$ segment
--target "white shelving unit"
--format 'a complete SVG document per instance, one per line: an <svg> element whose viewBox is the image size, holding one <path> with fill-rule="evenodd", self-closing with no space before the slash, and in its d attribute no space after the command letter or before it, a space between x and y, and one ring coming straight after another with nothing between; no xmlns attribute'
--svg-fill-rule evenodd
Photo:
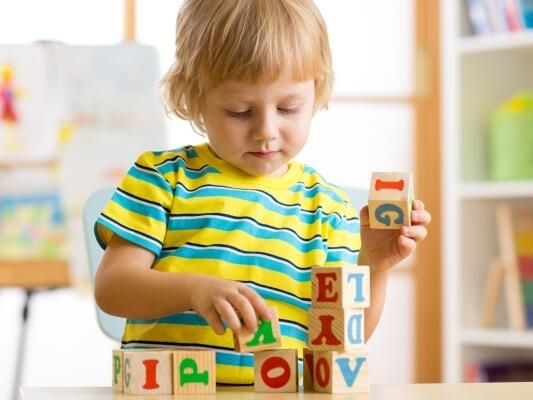
<svg viewBox="0 0 533 400"><path fill-rule="evenodd" d="M494 212L496 204L503 201L512 206L533 205L533 181L493 182L488 177L487 145L489 116L498 105L522 89L533 89L533 31L482 36L471 35L464 0L442 0L441 5L442 91L443 201L443 296L444 313L443 326L443 377L446 382L459 382L463 380L465 367L471 362L528 358L533 357L533 331L518 332L509 330L502 296L497 312L495 329L480 329L481 306L485 278L490 263L498 251Z"/></svg>

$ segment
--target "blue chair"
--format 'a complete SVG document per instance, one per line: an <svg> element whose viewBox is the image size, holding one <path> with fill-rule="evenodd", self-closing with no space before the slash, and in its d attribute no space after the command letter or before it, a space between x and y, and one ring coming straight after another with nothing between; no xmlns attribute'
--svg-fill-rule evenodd
<svg viewBox="0 0 533 400"><path fill-rule="evenodd" d="M94 225L97 218L100 213L113 194L114 189L110 188L104 188L95 192L90 196L85 204L83 211L83 221L86 245L88 252L88 256L91 279L94 287L94 280L97 269L103 254L103 251L98 243L94 234ZM96 305L97 320L100 327L107 336L117 341L121 341L126 320L123 318L111 316L103 311Z"/></svg>
<svg viewBox="0 0 533 400"><path fill-rule="evenodd" d="M367 204L368 200L368 190L366 189L351 187L343 187L343 189L347 194L356 210L359 212L362 207Z"/></svg>

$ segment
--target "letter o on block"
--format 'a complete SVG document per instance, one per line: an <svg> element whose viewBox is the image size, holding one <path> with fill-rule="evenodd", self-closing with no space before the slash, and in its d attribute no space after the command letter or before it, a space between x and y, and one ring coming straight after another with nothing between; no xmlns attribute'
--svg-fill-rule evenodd
<svg viewBox="0 0 533 400"><path fill-rule="evenodd" d="M298 388L297 352L295 349L280 349L278 350L265 350L254 353L254 383L256 392L296 392Z"/></svg>

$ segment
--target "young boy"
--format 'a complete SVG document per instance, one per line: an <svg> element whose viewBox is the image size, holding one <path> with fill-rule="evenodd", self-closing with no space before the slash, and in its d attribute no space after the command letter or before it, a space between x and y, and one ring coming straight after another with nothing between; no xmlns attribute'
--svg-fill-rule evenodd
<svg viewBox="0 0 533 400"><path fill-rule="evenodd" d="M192 122L208 138L205 144L168 151L143 153L128 172L96 223L96 234L106 250L96 277L95 296L99 306L108 313L128 318L122 344L124 348L186 346L216 349L217 382L229 384L251 384L253 380L253 355L233 353L232 333L241 331L240 317L248 329L256 330L258 318L271 319L268 306L277 306L284 347L302 349L307 341L307 312L310 306L310 267L317 265L371 265L371 307L365 313L365 336L368 340L379 319L384 301L388 270L410 254L425 236L430 217L421 201L415 201L411 227L404 226L401 230L369 230L368 207L362 208L360 220L344 192L323 179L314 169L292 160L305 145L312 116L319 107L326 107L332 85L331 59L325 23L312 0L185 0L177 19L175 62L162 82L168 111Z"/></svg>

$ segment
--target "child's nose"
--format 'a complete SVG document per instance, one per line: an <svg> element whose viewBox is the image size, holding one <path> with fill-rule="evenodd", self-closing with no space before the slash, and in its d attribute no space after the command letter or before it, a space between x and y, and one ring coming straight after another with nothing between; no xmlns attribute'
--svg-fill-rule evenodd
<svg viewBox="0 0 533 400"><path fill-rule="evenodd" d="M277 128L274 117L265 113L263 115L259 115L256 120L254 125L253 132L253 138L256 140L270 141L276 138L278 134Z"/></svg>

